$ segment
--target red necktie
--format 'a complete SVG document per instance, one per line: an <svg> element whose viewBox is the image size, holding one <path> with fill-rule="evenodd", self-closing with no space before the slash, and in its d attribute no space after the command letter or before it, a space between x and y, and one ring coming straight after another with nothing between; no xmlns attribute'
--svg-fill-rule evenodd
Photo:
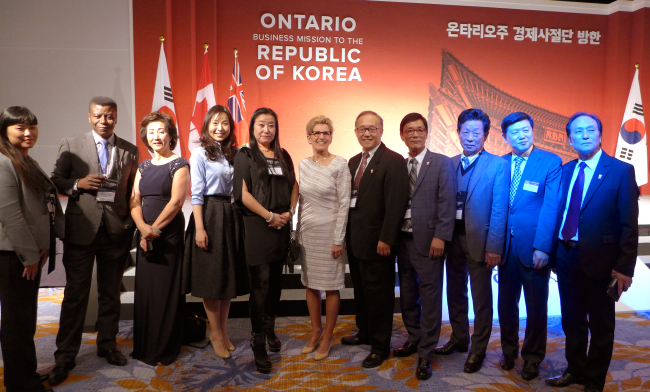
<svg viewBox="0 0 650 392"><path fill-rule="evenodd" d="M367 162L369 155L368 151L363 153L363 158L361 164L355 177L354 184L355 187L358 187L362 177L364 171L367 165Z"/></svg>

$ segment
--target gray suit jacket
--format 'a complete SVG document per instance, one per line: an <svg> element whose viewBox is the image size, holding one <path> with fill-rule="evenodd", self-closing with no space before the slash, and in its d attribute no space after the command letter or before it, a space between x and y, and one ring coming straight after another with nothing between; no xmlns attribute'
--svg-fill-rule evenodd
<svg viewBox="0 0 650 392"><path fill-rule="evenodd" d="M39 252L43 249L50 249L50 220L45 193L37 194L27 187L18 174L11 160L3 154L0 155L0 250L9 251L14 251L25 266L29 266L38 263L40 259ZM63 238L63 230L64 226L62 209L57 196L56 202L55 225L55 233L57 237ZM44 177L48 177L38 166Z"/></svg>
<svg viewBox="0 0 650 392"><path fill-rule="evenodd" d="M500 157L489 153L484 150L479 157L468 187L465 209L465 226L469 253L473 260L480 262L485 262L485 252L503 255L504 249L509 197L510 167L507 161ZM462 154L452 158L455 168L458 168Z"/></svg>
<svg viewBox="0 0 650 392"><path fill-rule="evenodd" d="M138 150L134 145L116 136L115 145L117 149L113 158L113 174L110 178L118 179L118 186L115 201L111 203L101 203L96 201L96 192L73 191L75 181L88 175L100 173L98 153L93 136L91 132L63 139L51 177L60 194L69 196L65 215L66 241L79 245L89 245L94 239L102 221L112 239L116 241L131 241L135 226L130 215L129 202L138 166Z"/></svg>
<svg viewBox="0 0 650 392"><path fill-rule="evenodd" d="M454 230L456 205L455 200L457 190L456 177L452 160L448 157L427 150L420 168L411 200L411 219L415 246L423 256L428 256L432 239L436 238L451 242Z"/></svg>

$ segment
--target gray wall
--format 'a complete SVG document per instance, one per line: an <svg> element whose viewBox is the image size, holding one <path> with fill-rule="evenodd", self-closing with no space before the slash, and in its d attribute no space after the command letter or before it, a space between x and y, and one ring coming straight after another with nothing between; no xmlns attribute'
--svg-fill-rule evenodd
<svg viewBox="0 0 650 392"><path fill-rule="evenodd" d="M88 120L88 102L93 96L104 95L112 97L118 104L118 122L115 130L119 136L131 142L135 142L134 100L133 96L131 0L98 1L94 0L0 0L0 110L13 105L27 106L38 117L40 135L37 144L30 152L48 174L51 170L62 138L91 130Z"/></svg>

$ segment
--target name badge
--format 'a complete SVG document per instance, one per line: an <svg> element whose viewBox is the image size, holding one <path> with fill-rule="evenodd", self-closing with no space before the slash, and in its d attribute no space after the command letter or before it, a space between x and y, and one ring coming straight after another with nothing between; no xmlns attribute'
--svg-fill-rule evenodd
<svg viewBox="0 0 650 392"><path fill-rule="evenodd" d="M283 175L283 171L281 166L278 161L272 162L274 163L269 162L269 175L281 176Z"/></svg>
<svg viewBox="0 0 650 392"><path fill-rule="evenodd" d="M536 193L538 192L539 183L527 180L524 182L523 189L524 191L528 191Z"/></svg>
<svg viewBox="0 0 650 392"><path fill-rule="evenodd" d="M457 205L456 216L456 220L463 220L463 214L466 197L466 192L464 191L458 191L457 194L456 207Z"/></svg>
<svg viewBox="0 0 650 392"><path fill-rule="evenodd" d="M351 192L350 206L349 207L350 209L354 209L356 206L358 191L358 189L354 188Z"/></svg>
<svg viewBox="0 0 650 392"><path fill-rule="evenodd" d="M99 202L110 202L110 203L114 202L118 185L118 181L109 179L104 183L103 183L97 191L96 201Z"/></svg>

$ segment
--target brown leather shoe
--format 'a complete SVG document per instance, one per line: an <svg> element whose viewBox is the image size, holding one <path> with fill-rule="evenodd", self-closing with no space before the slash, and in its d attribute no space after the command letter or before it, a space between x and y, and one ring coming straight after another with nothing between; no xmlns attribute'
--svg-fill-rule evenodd
<svg viewBox="0 0 650 392"><path fill-rule="evenodd" d="M478 371L481 367L484 359L485 359L485 355L480 355L470 354L467 359L464 365L464 369L463 369L465 373L473 373Z"/></svg>
<svg viewBox="0 0 650 392"><path fill-rule="evenodd" d="M450 341L441 346L435 348L437 349L434 349L434 353L438 355L448 355L454 352L454 351L463 352L467 352L468 350L468 346L463 346L457 343L453 343Z"/></svg>

